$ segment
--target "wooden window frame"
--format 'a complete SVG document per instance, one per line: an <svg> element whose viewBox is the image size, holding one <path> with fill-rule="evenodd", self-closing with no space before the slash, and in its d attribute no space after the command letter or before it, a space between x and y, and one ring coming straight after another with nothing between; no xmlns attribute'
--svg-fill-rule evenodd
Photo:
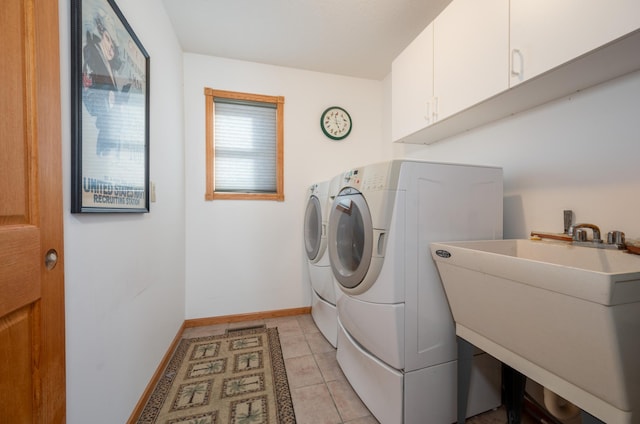
<svg viewBox="0 0 640 424"><path fill-rule="evenodd" d="M206 187L205 200L216 200L220 199L233 200L267 200L284 201L284 119L284 96L271 96L211 89L205 87L206 139ZM214 102L216 98L220 98L268 103L276 104L276 192L272 193L228 192L215 192L215 143L214 134L215 112Z"/></svg>

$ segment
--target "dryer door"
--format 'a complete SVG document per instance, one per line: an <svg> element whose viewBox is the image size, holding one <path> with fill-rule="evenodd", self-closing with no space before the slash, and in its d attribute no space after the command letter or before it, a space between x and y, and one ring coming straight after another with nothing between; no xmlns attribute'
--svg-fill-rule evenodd
<svg viewBox="0 0 640 424"><path fill-rule="evenodd" d="M329 224L329 256L333 273L339 284L346 288L351 289L357 287L364 279L371 263L373 243L373 230L370 212L363 195L353 188L344 188L335 199L330 213Z"/></svg>
<svg viewBox="0 0 640 424"><path fill-rule="evenodd" d="M304 234L305 250L309 261L313 263L317 262L324 252L322 251L325 246L322 245L323 230L321 205L317 196L311 196L308 201L305 212L304 223Z"/></svg>

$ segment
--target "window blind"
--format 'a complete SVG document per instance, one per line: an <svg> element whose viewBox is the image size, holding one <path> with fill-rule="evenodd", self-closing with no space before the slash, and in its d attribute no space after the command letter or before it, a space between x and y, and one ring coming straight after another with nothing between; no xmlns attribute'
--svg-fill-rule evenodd
<svg viewBox="0 0 640 424"><path fill-rule="evenodd" d="M269 103L242 101L215 98L214 138L215 142L215 192L243 192L272 193L277 191L276 170L277 166L276 155L276 105Z"/></svg>

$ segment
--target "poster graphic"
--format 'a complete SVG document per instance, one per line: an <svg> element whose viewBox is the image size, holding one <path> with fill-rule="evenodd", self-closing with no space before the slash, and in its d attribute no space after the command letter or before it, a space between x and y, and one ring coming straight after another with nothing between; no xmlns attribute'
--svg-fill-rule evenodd
<svg viewBox="0 0 640 424"><path fill-rule="evenodd" d="M149 212L148 190L149 114L149 57L113 0L72 0L72 107L73 111L72 198L72 212Z"/></svg>

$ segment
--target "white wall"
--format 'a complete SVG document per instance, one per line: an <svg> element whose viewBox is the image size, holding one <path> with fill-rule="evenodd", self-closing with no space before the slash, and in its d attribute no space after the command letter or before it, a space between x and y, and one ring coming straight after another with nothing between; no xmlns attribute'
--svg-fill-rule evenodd
<svg viewBox="0 0 640 424"><path fill-rule="evenodd" d="M65 245L67 390L67 423L125 423L184 319L184 172L182 99L182 54L160 0L119 0L118 4L150 56L150 176L156 184L157 202L151 204L150 214L70 214L70 121L69 74L70 0L60 0L61 69L63 130L63 166Z"/></svg>
<svg viewBox="0 0 640 424"><path fill-rule="evenodd" d="M504 210L504 238L517 238L528 237L531 231L563 232L563 209L573 209L577 221L599 224L605 239L607 231L618 229L624 231L628 238L640 239L640 167L640 71L576 94L429 146L397 145L392 146L394 156L457 162L480 163L502 166L504 170L505 195ZM389 99L390 89L388 79L385 83L385 98ZM386 127L384 140L390 140L390 133Z"/></svg>
<svg viewBox="0 0 640 424"><path fill-rule="evenodd" d="M185 102L186 208L186 318L199 318L310 306L310 290L303 246L302 222L306 204L305 193L309 184L329 179L338 173L351 167L381 160L382 110L381 106L382 82L365 80L185 53L184 64ZM284 171L285 201L205 201L205 104L203 91L204 87L285 97ZM339 105L348 110L354 122L351 134L345 141L336 142L324 137L319 125L321 112L331 105Z"/></svg>

